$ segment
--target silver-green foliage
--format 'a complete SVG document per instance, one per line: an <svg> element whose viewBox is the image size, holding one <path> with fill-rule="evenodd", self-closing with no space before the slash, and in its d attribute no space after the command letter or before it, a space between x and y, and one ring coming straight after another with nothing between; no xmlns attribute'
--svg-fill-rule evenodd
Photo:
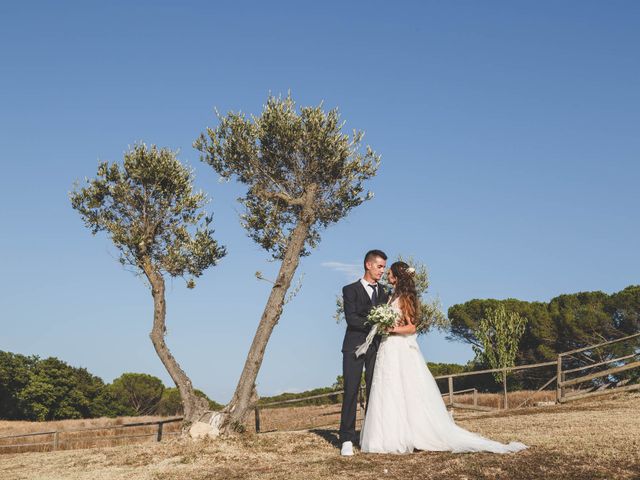
<svg viewBox="0 0 640 480"><path fill-rule="evenodd" d="M404 261L411 267L415 269L414 278L417 294L417 296L420 300L420 308L418 321L416 327L419 334L428 332L430 329L435 328L443 331L448 329L450 325L448 318L442 311L441 305L438 299L429 300L426 296L430 283L428 270L425 264L411 257L405 258L399 256L397 261Z"/></svg>
<svg viewBox="0 0 640 480"><path fill-rule="evenodd" d="M207 217L203 208L207 201L206 193L193 191L193 173L176 158L176 154L168 149L138 144L125 153L123 164L102 162L98 166L97 176L93 179L87 179L84 187L77 186L70 194L72 206L79 212L86 226L95 234L105 230L120 253L119 262L142 270L150 265L158 273L165 272L172 276L190 276L187 286L194 287L194 277L199 277L205 269L217 263L225 254L225 248L218 245L210 228L211 217Z"/></svg>
<svg viewBox="0 0 640 480"><path fill-rule="evenodd" d="M514 367L520 340L524 333L527 320L517 312L507 311L502 304L496 308L488 310L475 329L475 334L483 348L473 345L474 352L479 360L486 361L493 369ZM500 381L503 377L501 372L494 372L495 381Z"/></svg>
<svg viewBox="0 0 640 480"><path fill-rule="evenodd" d="M372 197L370 192L364 193L363 182L375 175L381 158L369 147L362 148L363 132L355 131L351 136L342 132L343 126L337 108L324 113L321 105L313 107L301 107L298 112L290 95L285 98L269 96L261 116L247 118L244 114L230 112L225 116L218 114L219 125L214 129L209 128L195 141L194 146L203 153L202 159L213 167L224 180L233 177L248 187L246 194L238 200L247 208L240 218L250 237L277 259L282 259L291 233L300 219L308 193L313 192L313 218L305 242L306 247L315 248L320 239L320 229L340 220L352 209ZM306 255L310 252L305 248L301 254Z"/></svg>
<svg viewBox="0 0 640 480"><path fill-rule="evenodd" d="M450 323L446 315L442 312L442 308L439 299L427 299L426 295L430 284L428 270L425 264L417 260L412 257L404 258L400 255L396 260L406 262L409 266L415 268L414 279L417 295L420 300L420 307L419 318L416 326L418 334L423 334L434 328L444 331L450 327ZM344 310L342 296L336 297L336 310L334 316L337 323L341 322L344 318ZM386 272L380 282L387 291L393 288L388 282Z"/></svg>
<svg viewBox="0 0 640 480"><path fill-rule="evenodd" d="M380 158L370 147L362 147L363 132L354 131L351 136L342 132L343 124L336 109L324 113L322 106L297 108L291 97L282 98L270 96L260 116L247 117L240 113L218 114L219 125L214 129L209 128L193 144L202 154L202 160L212 166L222 179L234 178L247 187L245 195L238 200L246 207L241 220L250 237L281 263L249 351L233 397L226 407L221 432L241 431L246 417L257 398L255 384L269 338L282 313L287 294L301 257L317 245L320 239L320 230L346 216L351 210L372 196L364 191L363 182L376 174Z"/></svg>

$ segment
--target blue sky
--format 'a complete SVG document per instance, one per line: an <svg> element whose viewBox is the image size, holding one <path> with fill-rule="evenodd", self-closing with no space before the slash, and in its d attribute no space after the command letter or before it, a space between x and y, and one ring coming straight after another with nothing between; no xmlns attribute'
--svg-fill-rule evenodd
<svg viewBox="0 0 640 480"><path fill-rule="evenodd" d="M353 211L347 219L325 231L319 248L301 262L302 290L288 306L272 337L258 381L260 395L331 385L341 368L340 346L344 328L332 319L335 297L369 248L382 248L391 256L414 255L430 268L433 295L439 296L445 308L476 297L548 300L558 294L589 290L613 292L639 282L640 134L640 3L632 1L438 2L34 2L2 2L0 5L0 257L0 350L50 356L87 368L108 382L126 371L151 373L170 383L148 337L152 319L152 298L141 280L121 268L106 235L91 237L67 199L73 182L95 174L98 160L120 161L126 148L139 140L180 150L180 159L196 169L196 185L210 193L217 238L230 252L220 265L207 271L192 292L180 280L168 281L168 344L196 385L219 402L230 399L270 286L253 278L256 269L272 276L277 267L245 234L238 222L238 185L219 183L212 169L201 162L191 144L206 127L216 125L213 109L259 113L268 94L291 93L298 103L340 107L347 129L365 129L367 142L384 157L377 177L369 184L376 198ZM434 332L419 340L428 361L464 362L472 357L471 348Z"/></svg>

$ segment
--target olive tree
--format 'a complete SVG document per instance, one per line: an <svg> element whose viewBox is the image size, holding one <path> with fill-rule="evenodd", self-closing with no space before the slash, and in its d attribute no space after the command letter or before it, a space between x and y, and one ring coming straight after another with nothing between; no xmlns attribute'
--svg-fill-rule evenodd
<svg viewBox="0 0 640 480"><path fill-rule="evenodd" d="M503 369L514 366L520 341L524 333L527 319L514 311L507 311L503 304L493 309L489 309L478 324L474 333L483 347L473 345L474 352L479 359L486 361L494 369ZM506 379L507 375L506 371L492 373L496 381L502 380L506 403L507 395Z"/></svg>
<svg viewBox="0 0 640 480"><path fill-rule="evenodd" d="M210 228L211 219L203 209L207 201L206 194L193 191L193 173L178 160L175 153L168 149L138 144L124 154L124 164L100 162L95 179L86 179L86 187L76 185L70 196L72 207L79 212L86 226L94 235L101 231L105 231L119 252L119 261L124 266L130 267L148 281L154 302L153 323L150 338L159 357L180 392L184 407L185 423L190 424L208 407L207 402L195 394L191 381L171 353L165 341L166 329L165 275L185 278L188 287L193 289L195 280L208 267L216 264L226 253L225 248L218 245Z"/></svg>
<svg viewBox="0 0 640 480"><path fill-rule="evenodd" d="M322 105L297 108L290 95L285 98L270 96L260 116L250 118L240 113L217 114L219 125L215 128L208 128L193 144L202 154L202 160L208 164L224 179L234 178L246 187L246 193L239 200L245 208L240 220L251 238L281 264L261 317L234 394L219 420L223 434L240 429L255 399L255 384L269 338L282 313L287 293L301 258L320 242L320 230L342 219L355 207L372 198L372 194L364 191L363 182L376 174L381 159L371 148L362 146L363 132L355 130L351 135L344 133L338 110L323 111Z"/></svg>

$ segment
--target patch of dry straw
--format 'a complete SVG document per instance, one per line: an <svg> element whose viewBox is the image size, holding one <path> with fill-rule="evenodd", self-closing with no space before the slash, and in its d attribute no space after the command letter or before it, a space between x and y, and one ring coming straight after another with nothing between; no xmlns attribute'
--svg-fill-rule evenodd
<svg viewBox="0 0 640 480"><path fill-rule="evenodd" d="M498 455L485 453L457 454L442 452L420 452L403 456L358 454L350 458L340 458L335 429L320 429L294 433L276 432L257 435L248 434L228 439L209 440L196 442L175 438L165 443L45 453L16 454L0 456L0 468L3 480L52 479L68 480L135 479L163 480L184 479L204 480L221 479L274 479L307 480L319 478L346 479L517 479L632 479L640 477L640 465L637 452L640 448L640 394L624 395L575 404L499 413L460 416L457 421L464 427L500 441L519 440L531 446L528 450L516 454Z"/></svg>

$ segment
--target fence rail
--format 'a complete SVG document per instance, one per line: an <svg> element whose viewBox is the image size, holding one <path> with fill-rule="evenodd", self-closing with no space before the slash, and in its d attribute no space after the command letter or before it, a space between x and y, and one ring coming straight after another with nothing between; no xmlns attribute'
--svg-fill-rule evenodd
<svg viewBox="0 0 640 480"><path fill-rule="evenodd" d="M491 373L501 373L503 388L503 401L504 409L508 409L508 397L507 378L509 373L519 371L556 365L556 361L549 361L534 364L530 364L511 367L489 369L436 376L434 380L447 380L448 387L449 405L459 408L486 411L492 411L496 408L486 407L472 406L465 404L461 404L453 405L454 385L454 379L458 378ZM527 399L518 406L521 406L526 403ZM545 387L549 384L547 383Z"/></svg>
<svg viewBox="0 0 640 480"><path fill-rule="evenodd" d="M620 382L613 384L613 388L609 388L610 384L604 384L585 391L569 392L567 388L602 378L608 377L626 371L640 368L640 361L634 361L621 365L620 363L640 356L640 351L636 350L632 353L618 357L588 364L583 366L567 369L563 368L563 363L566 357L574 358L575 353L581 353L632 340L640 337L640 332L632 335L569 351L558 353L557 361L556 403L563 403L591 397L636 390L640 390L640 384L620 385ZM579 372L612 364L619 364L604 370L569 379L566 378L568 374Z"/></svg>
<svg viewBox="0 0 640 480"><path fill-rule="evenodd" d="M62 444L70 444L79 442L108 440L109 441L131 438L155 437L157 442L162 441L163 436L172 435L177 434L173 432L164 432L164 425L167 424L182 421L184 417L175 417L167 419L154 421L128 423L119 425L112 425L101 427L81 428L61 430L56 430L4 436L0 437L0 441L8 439L21 438L25 438L37 436L51 435L52 439L46 442L30 443L23 443L19 444L11 443L4 445L0 444L0 453L2 453L1 449L42 446L50 446L52 450L58 450ZM157 424L157 430L151 433L131 435L119 435L108 437L102 437L98 436L61 439L60 437L65 434L83 432L90 432L147 426L153 426Z"/></svg>
<svg viewBox="0 0 640 480"><path fill-rule="evenodd" d="M270 407L280 405L284 405L302 402L305 401L315 399L340 395L340 394L344 394L344 390L338 390L306 397L283 400L256 405L254 408L255 428L256 433L261 433L261 410L265 407ZM358 402L362 417L364 414L364 404L365 390L362 386L359 390Z"/></svg>

